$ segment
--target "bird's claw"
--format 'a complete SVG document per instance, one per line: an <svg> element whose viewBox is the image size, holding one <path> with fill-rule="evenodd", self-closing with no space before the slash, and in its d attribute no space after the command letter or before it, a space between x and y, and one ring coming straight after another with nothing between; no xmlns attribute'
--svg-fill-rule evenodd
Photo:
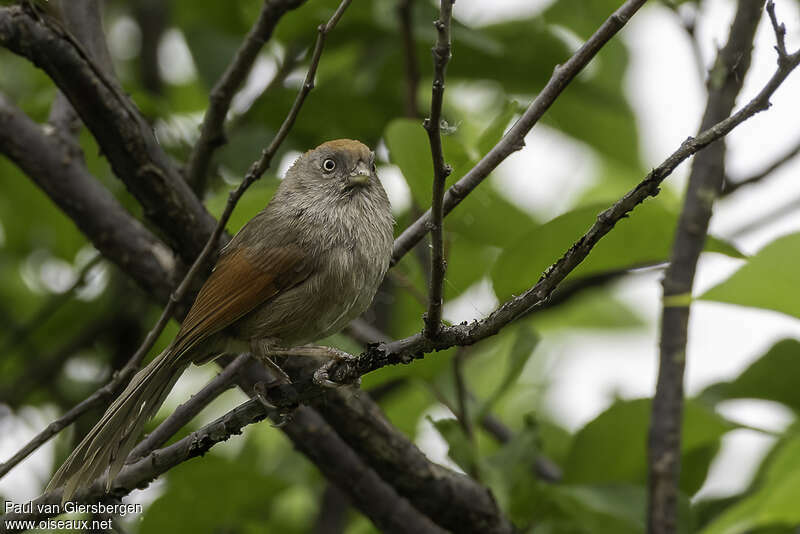
<svg viewBox="0 0 800 534"><path fill-rule="evenodd" d="M254 390L256 397L267 410L271 412L275 412L277 420L274 420L270 425L276 428L281 428L291 421L293 414L293 410L287 410L275 405L267 399L267 390L271 387L281 384L281 381L276 379L268 383L262 381L258 382L254 385Z"/></svg>
<svg viewBox="0 0 800 534"><path fill-rule="evenodd" d="M346 352L340 351L336 349L330 349L331 358L326 361L314 372L313 379L314 383L322 387L331 388L336 388L345 385L331 380L329 374L330 369L336 364L343 361L352 362L358 358ZM361 379L359 376L353 384L360 388Z"/></svg>

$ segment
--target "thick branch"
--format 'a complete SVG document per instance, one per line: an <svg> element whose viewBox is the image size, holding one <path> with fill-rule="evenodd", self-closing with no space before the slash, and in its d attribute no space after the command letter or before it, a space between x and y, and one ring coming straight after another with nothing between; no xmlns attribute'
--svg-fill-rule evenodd
<svg viewBox="0 0 800 534"><path fill-rule="evenodd" d="M429 461L421 451L400 432L388 422L378 406L367 395L342 389L331 391L314 403L315 408L335 427L344 440L364 457L383 479L389 481L399 493L411 501L413 505L449 531L463 533L513 533L513 527L503 515L489 490L465 475L459 474Z"/></svg>
<svg viewBox="0 0 800 534"><path fill-rule="evenodd" d="M353 504L383 532L391 532L402 534L410 532L433 533L443 534L444 531L431 522L429 518L422 514L407 500L401 496L403 492L396 487L395 481L380 476L360 458L357 449L350 448L332 427L315 411L306 407L301 407L294 413L292 421L282 429L293 442L295 447L311 459L326 478L332 481L349 496ZM440 506L448 506L448 500L440 501Z"/></svg>
<svg viewBox="0 0 800 534"><path fill-rule="evenodd" d="M549 81L523 114L498 143L468 172L445 192L443 204L443 211L445 215L451 211L503 161L510 155L524 147L524 138L566 87L603 47L627 22L647 0L628 0L603 23L600 27L569 60L562 65L556 67ZM393 249L392 264L394 265L426 235L432 222L430 209L408 227L395 241Z"/></svg>
<svg viewBox="0 0 800 534"><path fill-rule="evenodd" d="M444 256L443 229L443 199L446 179L452 170L444 161L441 134L441 117L445 84L445 71L451 56L451 48L450 27L454 0L441 0L439 18L434 22L438 35L437 43L432 50L434 62L434 78L432 86L432 92L430 116L423 123L428 134L432 156L434 173L431 212L432 253L431 258L431 272L429 289L428 310L425 320L425 334L430 337L435 337L440 330L442 313L443 285L446 268Z"/></svg>
<svg viewBox="0 0 800 534"><path fill-rule="evenodd" d="M130 276L147 292L161 299L168 295L176 266L176 261L171 250L154 236L141 223L128 213L110 193L88 173L82 161L56 136L46 134L46 129L34 122L0 94L0 150L36 183L75 223L104 257L117 265Z"/></svg>
<svg viewBox="0 0 800 534"><path fill-rule="evenodd" d="M174 313L177 306L188 293L195 277L202 269L211 254L215 250L226 225L238 201L250 185L261 177L278 148L287 135L297 116L306 96L313 86L313 79L321 56L325 35L334 28L351 0L344 0L326 25L321 25L312 61L304 84L300 91L290 112L270 145L262 154L261 158L253 164L239 187L230 193L226 206L211 236L177 288L171 295L157 322L148 333L144 341L119 373L107 384L52 423L25 446L0 468L1 476L60 431L73 422L86 411L101 404L118 393L120 389L130 380Z"/></svg>
<svg viewBox="0 0 800 534"><path fill-rule="evenodd" d="M73 37L45 18L41 18L25 5L0 8L0 44L27 58L47 73L66 96L94 136L115 172L142 205L146 216L156 224L170 239L171 243L184 259L194 259L213 230L214 221L173 166L157 142L150 127L135 106L114 81L93 63Z"/></svg>
<svg viewBox="0 0 800 534"><path fill-rule="evenodd" d="M679 220L670 261L663 280L663 306L661 329L659 370L652 410L648 447L649 492L648 497L648 534L671 534L677 531L678 491L683 404L683 385L691 294L698 259L705 243L714 200L722 190L725 173L725 142L721 140L709 146L694 159L688 188ZM764 4L764 0L740 0L727 45L720 50L709 78L709 91L706 109L700 129L707 129L730 115L750 64L754 37Z"/></svg>
<svg viewBox="0 0 800 534"><path fill-rule="evenodd" d="M54 0L54 4L58 5L58 11L61 15L61 19L65 27L83 47L87 55L92 58L96 65L108 75L113 74L113 67L102 24L102 4L100 0ZM61 133L74 138L79 128L80 124L79 118L64 94L59 91L55 97L48 121L56 127ZM76 139L69 139L75 143L77 148Z"/></svg>
<svg viewBox="0 0 800 534"><path fill-rule="evenodd" d="M233 97L248 75L260 51L269 39L278 22L285 13L301 5L306 0L265 0L258 18L220 79L216 83L210 94L210 102L202 124L200 136L192 151L187 164L186 179L195 191L200 192L204 189L209 164L215 149L225 143L224 124Z"/></svg>

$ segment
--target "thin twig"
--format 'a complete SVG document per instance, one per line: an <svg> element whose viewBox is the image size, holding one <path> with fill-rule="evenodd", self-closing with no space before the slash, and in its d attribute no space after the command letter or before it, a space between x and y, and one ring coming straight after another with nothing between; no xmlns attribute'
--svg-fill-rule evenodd
<svg viewBox="0 0 800 534"><path fill-rule="evenodd" d="M773 0L769 0L767 3L766 8L775 34L776 40L775 48L778 54L778 60L779 64L788 60L788 56L785 43L786 29L784 23L779 23L775 11L775 6Z"/></svg>
<svg viewBox="0 0 800 534"><path fill-rule="evenodd" d="M407 532L418 532L422 534L442 534L444 532L400 497L369 468L363 464L356 454L339 439L334 430L311 410L302 409L294 416L305 424L291 426L291 437L299 448L313 459L330 479L351 481L343 489L355 505L376 524L381 531L396 534ZM274 412L267 413L264 404L257 399L250 399L198 430L168 446L151 452L134 463L126 465L115 479L111 490L107 495L104 477L99 478L87 488L79 490L71 500L80 503L96 503L111 496L119 499L137 488L144 488L159 476L177 465L204 454L215 445L241 433L245 426L262 421L267 415L274 416ZM47 519L59 513L63 489L59 488L42 495L30 502L29 512L5 514L0 521L0 533L13 531L7 526L18 521ZM328 455L323 458L314 456L316 446Z"/></svg>
<svg viewBox="0 0 800 534"><path fill-rule="evenodd" d="M235 385L236 375L250 356L245 354L240 356L225 368L187 401L179 406L155 429L133 449L126 460L126 464L132 463L164 444L179 430L190 421L221 394Z"/></svg>
<svg viewBox="0 0 800 534"><path fill-rule="evenodd" d="M136 488L144 487L161 474L178 464L205 453L215 444L226 440L235 434L239 434L244 426L263 420L267 415L265 408L257 399L251 399L200 429L171 445L153 452L133 464L125 466L115 480L110 495L120 498ZM58 514L59 506L44 508L37 505L60 504L63 487L41 495L32 502L31 514L6 513L0 523L0 532L7 532L11 530L7 525L17 519L43 519ZM101 477L89 486L76 492L73 502L96 502L106 496L104 477Z"/></svg>
<svg viewBox="0 0 800 534"><path fill-rule="evenodd" d="M494 147L466 174L447 190L443 203L443 214L448 214L503 161L511 154L523 148L525 136L549 108L565 88L602 48L627 22L647 0L627 0L620 8L615 11L569 60L562 65L556 67L551 78L520 118ZM394 243L392 258L393 266L429 232L431 220L431 211L429 210L404 230Z"/></svg>
<svg viewBox="0 0 800 534"><path fill-rule="evenodd" d="M223 74L214 86L210 94L209 102L200 131L200 136L192 151L187 164L186 180L196 192L202 192L205 186L209 163L215 150L225 142L224 123L233 97L250 72L259 52L270 38L275 27L280 19L286 12L299 6L304 0L287 1L283 0L266 0L263 5L256 21Z"/></svg>
<svg viewBox="0 0 800 534"><path fill-rule="evenodd" d="M682 210L679 218L671 255L663 280L663 310L661 315L659 368L648 437L648 487L647 534L675 534L678 523L678 503L683 411L683 388L691 294L698 261L706 240L713 204L723 187L726 147L723 139L707 148L694 159ZM725 119L732 111L750 65L753 42L763 8L763 0L739 0L728 42L719 52L709 79L707 104L700 128L704 130Z"/></svg>
<svg viewBox="0 0 800 534"><path fill-rule="evenodd" d="M389 271L387 275L391 280L395 284L409 293L413 299L423 307L427 306L427 298L423 291L418 288L408 276L398 270L394 269Z"/></svg>
<svg viewBox="0 0 800 534"><path fill-rule="evenodd" d="M463 429L465 434L471 442L474 442L474 433L471 419L468 407L469 400L469 396L464 377L464 361L467 354L465 347L460 347L453 359L453 371L458 409L456 415Z"/></svg>
<svg viewBox="0 0 800 534"><path fill-rule="evenodd" d="M417 90L420 78L413 29L413 10L414 0L399 0L397 7L398 18L400 23L400 28L403 42L404 58L406 73L406 90L405 115L410 118L415 118L419 117L419 111L417 103Z"/></svg>
<svg viewBox="0 0 800 534"><path fill-rule="evenodd" d="M742 187L758 183L784 165L800 154L800 142L797 142L793 147L773 162L763 170L748 177L735 182L726 179L723 189L719 197L725 197L735 192Z"/></svg>
<svg viewBox="0 0 800 534"><path fill-rule="evenodd" d="M86 411L101 404L117 393L120 388L130 380L172 316L174 309L187 293L194 278L201 270L212 251L216 250L217 244L238 201L249 186L263 175L276 151L289 132L307 95L313 87L313 79L321 57L325 35L333 29L351 0L343 0L327 24L320 26L315 48L306 78L289 113L267 149L263 151L261 156L251 167L241 184L229 194L226 206L211 236L177 288L171 295L156 324L148 333L142 344L126 364L114 377L111 381L55 421L26 445L8 461L0 465L0 477L61 430L70 424Z"/></svg>
<svg viewBox="0 0 800 534"><path fill-rule="evenodd" d="M296 44L288 44L283 59L278 66L276 72L265 88L253 101L265 98L275 89L281 86L299 63L303 56L302 51ZM228 119L224 127L229 134L237 131L245 124L248 113L244 112L233 116ZM248 111L253 109L252 105Z"/></svg>
<svg viewBox="0 0 800 534"><path fill-rule="evenodd" d="M515 437L514 432L492 413L486 413L479 422L482 429L501 445L511 442ZM544 482L552 483L561 481L563 475L560 467L551 459L541 454L537 454L533 466L533 472L535 476ZM434 387L433 392L437 400L452 412L456 417L460 417L455 407L439 388ZM470 391L466 390L467 396L471 399L475 398Z"/></svg>
<svg viewBox="0 0 800 534"><path fill-rule="evenodd" d="M769 108L771 96L800 62L800 52L787 56L787 61L781 63L774 74L757 95L736 113L700 133L696 137L685 140L677 150L646 176L644 180L606 210L600 213L592 227L571 246L559 260L548 269L534 286L517 297L510 299L484 319L470 323L443 327L437 339L432 340L419 333L403 339L373 346L352 361L341 361L332 366L329 375L332 380L343 383L351 382L358 377L387 365L411 362L427 353L446 349L458 345L470 345L497 333L506 325L519 318L534 306L546 301L559 284L585 259L595 245L638 205L647 198L658 194L660 185L675 169L678 165L702 149L726 135L736 127L754 115ZM301 391L295 399L305 397Z"/></svg>
<svg viewBox="0 0 800 534"><path fill-rule="evenodd" d="M732 238L737 238L741 236L758 230L769 224L774 222L785 216L796 213L800 208L800 196L797 196L782 204L775 209L769 212L743 224L731 231L728 235Z"/></svg>
<svg viewBox="0 0 800 534"><path fill-rule="evenodd" d="M308 94L314 87L314 79L324 46L326 36L335 26L352 0L343 0L327 23L318 27L318 34L308 70L306 76L290 111L269 146L263 151L259 160L252 165L247 174L243 184L258 178L267 170L274 155L294 124L305 99Z"/></svg>
<svg viewBox="0 0 800 534"><path fill-rule="evenodd" d="M434 68L430 116L422 123L428 134L432 155L434 176L431 211L432 215L430 228L432 236L431 273L430 277L428 310L425 319L425 335L434 338L438 333L441 326L444 276L446 271L446 262L444 256L443 229L443 199L446 179L452 171L451 167L445 163L443 152L441 134L442 109L445 84L445 76L446 68L451 56L451 43L450 30L453 4L455 0L441 0L439 18L434 23L438 36L436 45L432 49Z"/></svg>
<svg viewBox="0 0 800 534"><path fill-rule="evenodd" d="M691 5L695 10L690 19L680 12L680 7L675 0L668 0L664 2L669 9L672 10L679 21L682 28L688 37L694 57L695 66L698 72L698 79L702 82L706 80L707 73L700 43L697 37L696 26L700 4Z"/></svg>

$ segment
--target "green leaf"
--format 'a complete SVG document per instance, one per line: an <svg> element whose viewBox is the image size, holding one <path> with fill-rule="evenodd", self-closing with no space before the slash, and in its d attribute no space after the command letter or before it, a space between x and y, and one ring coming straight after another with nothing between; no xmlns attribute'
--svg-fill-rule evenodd
<svg viewBox="0 0 800 534"><path fill-rule="evenodd" d="M495 293L501 301L526 290L537 281L545 270L563 255L576 240L591 227L599 213L606 209L608 205L595 205L572 210L528 232L501 253L492 272L492 277ZM659 201L645 203L619 222L593 249L587 258L568 276L567 280L663 262L669 257L678 215L664 206ZM732 245L726 244L711 236L707 241L706 250L735 255L740 255Z"/></svg>
<svg viewBox="0 0 800 534"><path fill-rule="evenodd" d="M557 306L539 311L530 319L537 329L541 331L579 328L600 330L627 329L636 328L646 325L645 321L631 308L606 288L585 289Z"/></svg>
<svg viewBox="0 0 800 534"><path fill-rule="evenodd" d="M467 437L464 432L460 422L456 419L450 418L440 419L435 421L429 418L430 421L449 445L448 456L466 472L473 472L477 467L479 460L478 454L474 445Z"/></svg>
<svg viewBox="0 0 800 534"><path fill-rule="evenodd" d="M475 421L481 421L486 414L492 410L495 405L518 379L532 354L538 344L540 339L536 332L526 325L521 325L517 330L517 336L513 345L509 353L506 370L503 378L495 390L487 399L483 404L475 417Z"/></svg>
<svg viewBox="0 0 800 534"><path fill-rule="evenodd" d="M800 499L800 467L796 459L800 456L800 434L784 443L769 465L760 488L730 507L704 529L700 534L737 534L749 532L758 527L789 525L797 525L800 521L800 508L797 504Z"/></svg>
<svg viewBox="0 0 800 534"><path fill-rule="evenodd" d="M487 181L474 190L445 219L445 232L454 232L471 240L487 245L506 246L523 233L536 225L530 216L503 198ZM421 208L427 209L431 203L433 167L428 137L419 120L396 119L386 127L385 138L392 162L399 167L409 185L415 203ZM477 162L469 156L469 151L457 134L443 136L444 157L453 170L447 181L449 185L466 173Z"/></svg>
<svg viewBox="0 0 800 534"><path fill-rule="evenodd" d="M248 524L257 523L262 524L269 514L269 503L287 484L273 477L266 476L243 461L226 460L213 453L203 457L202 461L194 461L170 471L167 491L154 502L143 516L139 531L143 534L169 532L198 532L235 531Z"/></svg>
<svg viewBox="0 0 800 534"><path fill-rule="evenodd" d="M498 248L475 241L451 231L447 236L445 243L447 266L445 282L445 300L450 300L461 294L471 286L483 279L490 270L500 252Z"/></svg>
<svg viewBox="0 0 800 534"><path fill-rule="evenodd" d="M643 484L646 480L646 445L650 418L651 402L648 398L628 401L618 401L575 434L572 447L564 467L564 482L577 484L626 483ZM680 485L682 491L691 496L699 489L705 477L711 458L699 452L715 446L723 434L736 427L701 403L687 399L684 411L682 445L682 453L685 460ZM614 459L607 461L599 461L599 459ZM685 464L690 460L691 467ZM686 473L693 473L688 478Z"/></svg>
<svg viewBox="0 0 800 534"><path fill-rule="evenodd" d="M535 465L540 452L541 433L538 424L530 418L526 418L525 425L513 435L512 439L493 453L487 456L482 464L482 473L500 504L515 524L521 525L537 519L547 510L549 503L542 497L547 488L535 477Z"/></svg>
<svg viewBox="0 0 800 534"><path fill-rule="evenodd" d="M643 534L645 530L645 512L647 504L647 493L645 487L625 484L610 484L608 485L565 485L554 488L551 496L555 509L549 522L555 526L555 532L577 532L589 534L609 533L620 534ZM677 533L689 533L689 504L687 498L679 498Z"/></svg>
<svg viewBox="0 0 800 534"><path fill-rule="evenodd" d="M710 300L777 311L795 317L800 317L800 301L797 297L797 289L800 285L800 271L797 267L800 263L800 232L781 237L767 245L750 258L747 263L727 279L709 290L699 298Z"/></svg>
<svg viewBox="0 0 800 534"><path fill-rule="evenodd" d="M505 103L502 110L492 121L481 134L478 140L477 145L479 152L483 155L489 152L502 137L511 120L518 114L524 111L525 107L520 103L514 100L508 99Z"/></svg>
<svg viewBox="0 0 800 534"><path fill-rule="evenodd" d="M800 389L797 385L797 378L800 374L800 341L793 339L783 339L775 344L732 381L716 383L708 387L700 394L700 398L715 402L728 399L749 398L768 400L782 403L800 414Z"/></svg>

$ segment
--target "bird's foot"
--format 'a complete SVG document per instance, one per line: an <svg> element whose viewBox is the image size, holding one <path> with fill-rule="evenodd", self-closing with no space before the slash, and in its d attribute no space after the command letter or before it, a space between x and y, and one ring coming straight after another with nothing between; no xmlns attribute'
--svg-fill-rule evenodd
<svg viewBox="0 0 800 534"><path fill-rule="evenodd" d="M271 415L273 427L280 428L290 422L294 413L294 409L288 409L277 406L270 401L267 393L269 389L283 384L282 380L276 379L267 383L262 381L258 382L254 385L254 390L256 397Z"/></svg>
<svg viewBox="0 0 800 534"><path fill-rule="evenodd" d="M344 385L344 384L330 380L329 372L333 366L341 362L351 362L357 359L357 357L334 348L324 347L330 350L327 355L328 359L314 372L313 379L316 384L323 387L335 388ZM355 387L360 387L361 380L359 376L354 383Z"/></svg>

